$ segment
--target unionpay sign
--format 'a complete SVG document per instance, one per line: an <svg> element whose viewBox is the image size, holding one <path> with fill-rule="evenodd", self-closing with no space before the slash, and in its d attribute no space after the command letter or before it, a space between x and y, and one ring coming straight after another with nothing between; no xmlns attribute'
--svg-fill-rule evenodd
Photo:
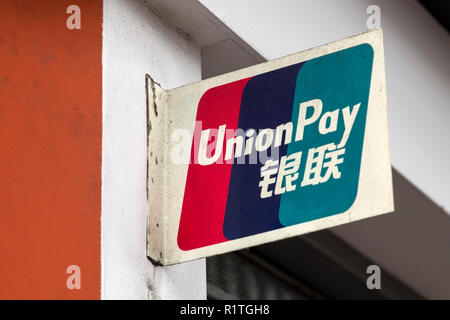
<svg viewBox="0 0 450 320"><path fill-rule="evenodd" d="M157 122L160 137L167 137L162 143L149 131L149 256L156 261L169 264L233 250L300 234L391 211L393 207L387 128L383 57L381 31L378 30L291 56L166 92L152 84L153 108L161 107L165 113L163 122L149 105L149 122ZM159 166L153 159L158 153L162 162ZM180 152L184 144L185 156ZM160 204L151 204L159 198Z"/></svg>

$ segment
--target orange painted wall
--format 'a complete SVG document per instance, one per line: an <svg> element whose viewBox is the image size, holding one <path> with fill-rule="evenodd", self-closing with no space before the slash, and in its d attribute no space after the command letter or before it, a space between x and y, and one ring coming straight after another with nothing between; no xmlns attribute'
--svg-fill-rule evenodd
<svg viewBox="0 0 450 320"><path fill-rule="evenodd" d="M101 174L102 94L102 1L28 0L1 0L0 5L0 244L0 299L100 299L101 266L100 261ZM66 7L75 3L81 7L81 30L67 30L66 25ZM67 290L66 285L66 267L73 264L81 267L81 290Z"/></svg>

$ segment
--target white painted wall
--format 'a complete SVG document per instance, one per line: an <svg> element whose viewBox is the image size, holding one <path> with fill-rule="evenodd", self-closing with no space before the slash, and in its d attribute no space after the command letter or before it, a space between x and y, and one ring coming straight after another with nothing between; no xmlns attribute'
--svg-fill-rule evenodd
<svg viewBox="0 0 450 320"><path fill-rule="evenodd" d="M206 299L206 272L205 261L201 260L170 267L154 267L146 257L146 114L145 73L149 74L165 88L169 89L199 80L201 76L201 63L200 48L185 39L155 16L143 1L135 0L104 0L103 42L103 154L102 177L103 182L102 199L102 299L145 299L149 298L176 299Z"/></svg>
<svg viewBox="0 0 450 320"><path fill-rule="evenodd" d="M450 64L449 59L450 43L448 34L415 0L228 0L198 0L239 36L262 55L269 60L366 31L366 7L371 4L378 4L381 9L381 24L384 30L388 106L392 163L395 168L448 213L450 213L450 144L448 140L450 136Z"/></svg>

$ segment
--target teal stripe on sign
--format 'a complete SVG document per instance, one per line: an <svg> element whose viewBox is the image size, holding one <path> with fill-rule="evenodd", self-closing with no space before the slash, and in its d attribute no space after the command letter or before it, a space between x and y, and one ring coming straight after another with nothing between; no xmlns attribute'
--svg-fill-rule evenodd
<svg viewBox="0 0 450 320"><path fill-rule="evenodd" d="M315 122L305 127L302 140L294 142L295 134L294 130L293 142L289 144L287 154L291 155L297 152L302 152L298 178L295 183L296 190L284 193L281 198L279 213L280 223L284 226L289 226L345 212L352 206L357 194L369 94L373 57L373 48L367 44L363 44L308 61L303 66L298 73L293 108L292 121L296 129L300 103L316 99L321 99L323 106L321 117L327 112L338 112L336 131L325 134L319 134L319 124L320 118ZM345 130L343 109L348 106L350 111L360 102L360 106L348 139L344 147L346 152L336 158L343 159L342 163L335 166L340 173L340 179L332 175L328 180L324 180L328 168L321 165L311 166L310 170L306 167L309 150L333 143L337 146L341 141ZM323 158L325 164L333 157L333 151L328 150L322 154L326 157L320 157L320 153L314 154L316 160ZM329 117L323 126L332 128L332 122ZM312 108L307 108L306 118L312 117ZM306 176L311 179L305 179L305 170L311 173Z"/></svg>

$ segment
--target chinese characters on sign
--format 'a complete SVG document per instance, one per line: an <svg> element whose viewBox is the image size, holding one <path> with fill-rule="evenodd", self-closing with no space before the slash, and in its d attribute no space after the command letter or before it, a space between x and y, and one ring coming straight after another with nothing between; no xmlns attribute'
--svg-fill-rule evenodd
<svg viewBox="0 0 450 320"><path fill-rule="evenodd" d="M266 198L272 196L272 191L269 191L269 186L275 183L274 194L279 195L296 189L295 183L299 176L299 169L302 155L302 151L286 156L282 156L280 161L269 159L261 169L261 180L259 184L261 188L261 198ZM338 166L345 160L341 157L345 154L345 148L337 149L335 143L331 143L315 148L309 149L306 162L306 167L301 184L301 187L309 185L315 185L327 182L330 178L339 179L341 176ZM324 168L326 171L324 175L320 174Z"/></svg>

